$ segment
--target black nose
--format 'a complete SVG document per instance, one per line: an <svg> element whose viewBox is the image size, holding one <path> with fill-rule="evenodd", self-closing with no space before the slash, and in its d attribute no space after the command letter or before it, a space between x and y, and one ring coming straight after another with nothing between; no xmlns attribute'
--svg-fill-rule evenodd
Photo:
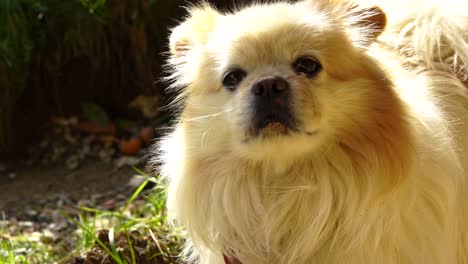
<svg viewBox="0 0 468 264"><path fill-rule="evenodd" d="M290 108L291 92L289 84L285 79L275 76L271 76L258 79L251 88L252 97L252 124L253 132L256 134L271 123L278 123L289 128L294 128L295 121Z"/></svg>
<svg viewBox="0 0 468 264"><path fill-rule="evenodd" d="M274 76L270 77L266 77L256 81L252 87L252 93L257 97L267 97L271 99L287 96L289 88L288 82L282 78Z"/></svg>

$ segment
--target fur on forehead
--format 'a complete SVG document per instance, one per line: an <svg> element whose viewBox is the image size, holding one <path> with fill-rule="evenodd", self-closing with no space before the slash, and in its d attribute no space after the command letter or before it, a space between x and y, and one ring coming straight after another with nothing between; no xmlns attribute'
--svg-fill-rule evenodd
<svg viewBox="0 0 468 264"><path fill-rule="evenodd" d="M364 5L353 1L339 0L307 0L294 5L290 5L283 3L265 4L271 6L278 6L277 10L281 10L283 15L288 15L288 8L292 10L291 14L299 17L306 15L310 9L315 9L338 20L342 25L346 29L350 31L351 40L356 41L360 44L366 44L375 39L385 29L386 23L386 17L383 11L379 8L375 6ZM217 25L225 15L220 13L208 4L204 3L200 5L189 7L189 14L183 23L173 29L170 38L170 49L173 56L178 57L182 56L195 45L204 44L208 41L210 35L217 27ZM242 11L247 17L249 13L257 12L262 9L265 5L255 4L253 6ZM317 12L310 12L311 17L313 15L317 16ZM282 19L272 19L272 21L282 21ZM274 16L279 14L271 14ZM259 16L252 16L257 18Z"/></svg>

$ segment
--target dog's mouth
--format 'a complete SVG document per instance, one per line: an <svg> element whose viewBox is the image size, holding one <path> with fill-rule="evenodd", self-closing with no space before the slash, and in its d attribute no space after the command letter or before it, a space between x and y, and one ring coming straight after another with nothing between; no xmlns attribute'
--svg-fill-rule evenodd
<svg viewBox="0 0 468 264"><path fill-rule="evenodd" d="M263 136L267 137L268 136L281 135L285 135L289 133L290 132L290 128L285 124L280 122L274 121L273 122L269 122L261 129L259 133Z"/></svg>
<svg viewBox="0 0 468 264"><path fill-rule="evenodd" d="M250 129L252 136L263 137L269 137L274 136L287 135L293 132L297 131L296 124L295 120L288 114L270 113L261 118L257 118L253 123L251 129Z"/></svg>
<svg viewBox="0 0 468 264"><path fill-rule="evenodd" d="M310 129L302 128L299 121L292 116L291 114L286 112L287 113L270 113L262 117L264 118L255 118L251 124L245 138L242 140L244 144L253 141L251 140L260 139L271 139L284 137L298 135L312 136L316 136L320 131L317 126L317 129Z"/></svg>

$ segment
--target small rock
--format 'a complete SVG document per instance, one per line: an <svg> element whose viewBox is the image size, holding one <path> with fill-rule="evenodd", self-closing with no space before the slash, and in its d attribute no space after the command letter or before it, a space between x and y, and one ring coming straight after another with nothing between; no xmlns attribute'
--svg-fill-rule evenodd
<svg viewBox="0 0 468 264"><path fill-rule="evenodd" d="M43 234L39 232L35 231L37 232L33 232L29 234L28 235L28 241L35 242L40 242L42 237L43 237Z"/></svg>
<svg viewBox="0 0 468 264"><path fill-rule="evenodd" d="M114 151L112 150L107 149L103 149L99 151L98 156L102 161L106 162L111 161L113 154L114 156Z"/></svg>
<svg viewBox="0 0 468 264"><path fill-rule="evenodd" d="M95 203L100 200L103 196L102 194L92 194L90 198L91 203Z"/></svg>
<svg viewBox="0 0 468 264"><path fill-rule="evenodd" d="M0 220L0 228L4 228L3 227L8 225L10 221L4 220Z"/></svg>
<svg viewBox="0 0 468 264"><path fill-rule="evenodd" d="M39 213L35 210L31 209L27 209L25 212L28 217L33 218L37 217Z"/></svg>
<svg viewBox="0 0 468 264"><path fill-rule="evenodd" d="M77 156L73 156L68 159L67 158L66 164L65 164L68 169L73 170L77 169L79 167L80 163L79 158Z"/></svg>
<svg viewBox="0 0 468 264"><path fill-rule="evenodd" d="M113 209L116 207L116 201L113 199L111 199L106 201L101 205L105 208L104 209L108 210Z"/></svg>
<svg viewBox="0 0 468 264"><path fill-rule="evenodd" d="M147 177L140 175L135 175L129 180L128 185L134 188L136 188L140 186L147 178Z"/></svg>
<svg viewBox="0 0 468 264"><path fill-rule="evenodd" d="M120 201L126 200L127 198L127 196L123 194L120 193L116 195L115 198Z"/></svg>
<svg viewBox="0 0 468 264"><path fill-rule="evenodd" d="M91 207L93 206L93 202L91 200L87 200L85 199L83 200L79 200L77 203L77 207Z"/></svg>
<svg viewBox="0 0 468 264"><path fill-rule="evenodd" d="M58 197L60 201L63 201L63 203L68 204L74 205L74 201L70 198L70 196L65 193L61 192L63 193L60 193Z"/></svg>
<svg viewBox="0 0 468 264"><path fill-rule="evenodd" d="M72 126L77 126L79 122L78 118L74 116L72 118L71 116L68 120L69 125Z"/></svg>
<svg viewBox="0 0 468 264"><path fill-rule="evenodd" d="M9 172L7 176L9 180L14 180L17 176L17 174L12 172L10 174Z"/></svg>
<svg viewBox="0 0 468 264"><path fill-rule="evenodd" d="M55 241L57 240L57 236L54 233L47 229L43 230L41 241L42 240L44 242L48 243L49 242Z"/></svg>
<svg viewBox="0 0 468 264"><path fill-rule="evenodd" d="M68 227L68 223L66 219L61 219L61 220L51 224L48 227L48 229L55 232L59 232L64 230Z"/></svg>
<svg viewBox="0 0 468 264"><path fill-rule="evenodd" d="M41 212L37 217L37 221L40 223L44 223L49 221L50 219L48 215L43 212Z"/></svg>
<svg viewBox="0 0 468 264"><path fill-rule="evenodd" d="M115 161L115 165L117 168L121 168L125 166L135 166L139 164L140 159L136 157L129 157L125 156L120 158Z"/></svg>
<svg viewBox="0 0 468 264"><path fill-rule="evenodd" d="M88 143L88 145L83 145L83 146L79 151L79 153L78 153L81 159L83 159L90 153L91 149L91 148Z"/></svg>
<svg viewBox="0 0 468 264"><path fill-rule="evenodd" d="M18 248L14 250L14 253L17 255L26 254L28 250L27 248L23 247L19 248Z"/></svg>
<svg viewBox="0 0 468 264"><path fill-rule="evenodd" d="M61 211L67 215L70 216L74 216L79 215L79 210L75 208L77 207L71 206L65 206L61 208Z"/></svg>

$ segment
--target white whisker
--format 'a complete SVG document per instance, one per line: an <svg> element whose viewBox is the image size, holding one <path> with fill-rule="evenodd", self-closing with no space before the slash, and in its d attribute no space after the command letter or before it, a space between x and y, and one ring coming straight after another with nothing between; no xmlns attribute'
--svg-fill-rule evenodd
<svg viewBox="0 0 468 264"><path fill-rule="evenodd" d="M231 111L237 108L233 107L232 108L226 109L217 113L201 116L196 117L187 119L184 119L184 121L196 121L207 118L214 118L219 116L223 114Z"/></svg>

